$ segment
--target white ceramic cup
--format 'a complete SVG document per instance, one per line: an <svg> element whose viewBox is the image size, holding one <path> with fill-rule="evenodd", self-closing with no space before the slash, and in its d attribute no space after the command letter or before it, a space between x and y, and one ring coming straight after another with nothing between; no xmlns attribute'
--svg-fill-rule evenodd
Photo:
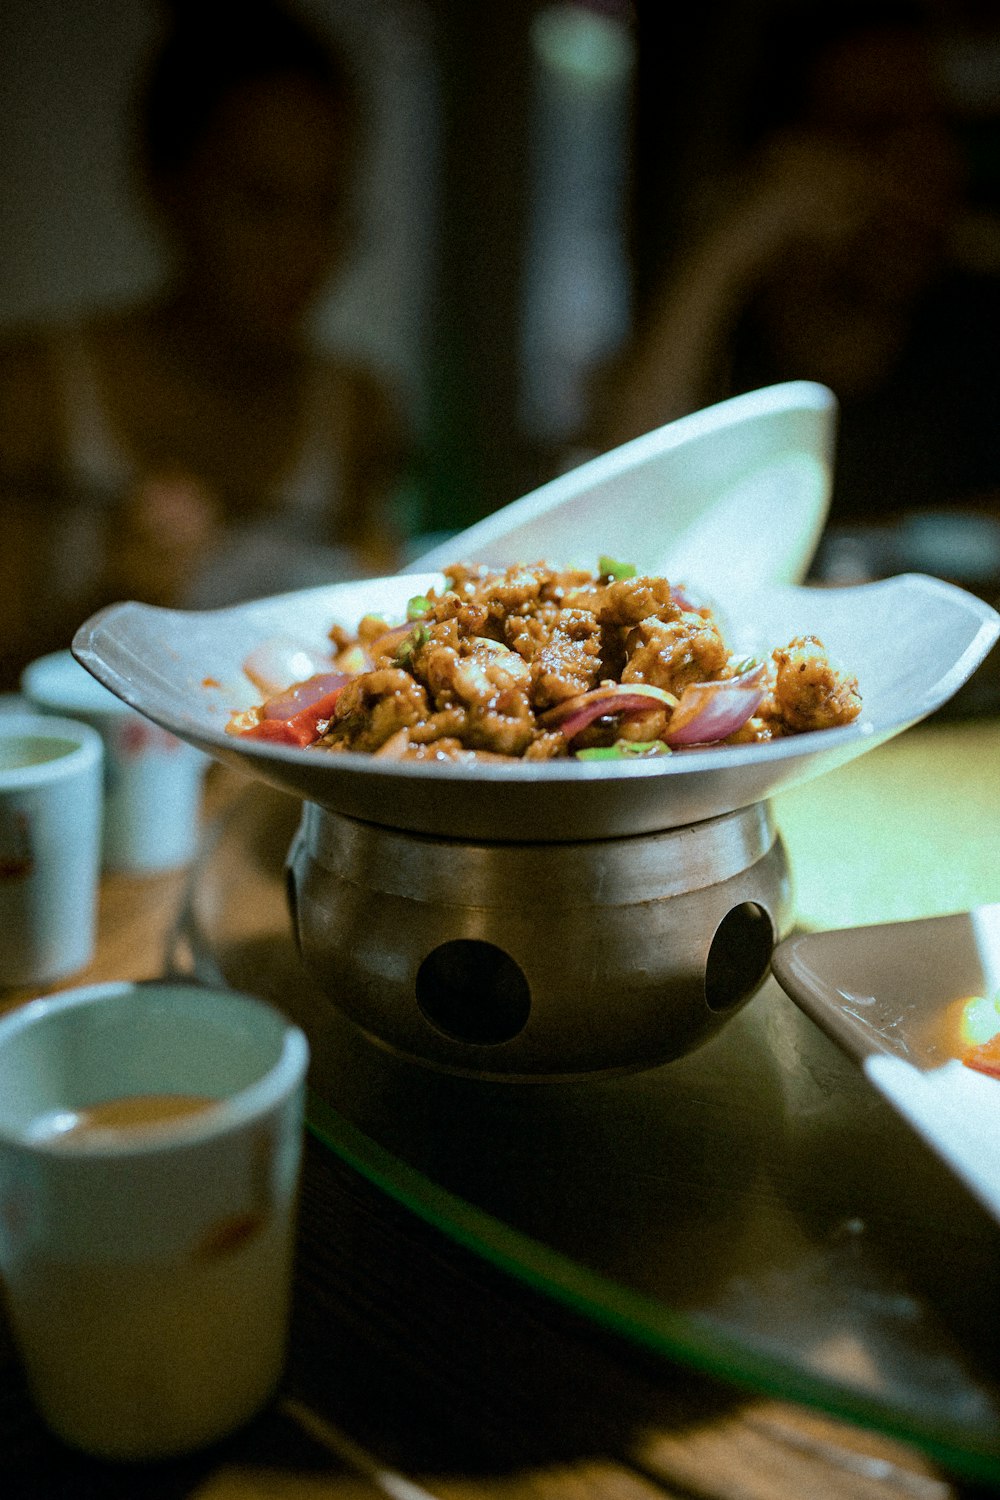
<svg viewBox="0 0 1000 1500"><path fill-rule="evenodd" d="M14 1331L37 1405L52 1430L71 1445L110 1459L147 1459L190 1451L233 1431L267 1402L280 1376L285 1356L308 1046L304 1035L268 1004L236 993L185 984L155 983L96 985L36 1000L0 1018L0 1264ZM67 1129L90 1105L148 1095L195 1095L215 1102L200 1111L143 1129L77 1133Z"/></svg>
<svg viewBox="0 0 1000 1500"><path fill-rule="evenodd" d="M50 654L31 663L21 676L21 692L36 710L76 717L99 731L105 746L103 865L108 870L148 873L184 866L194 857L198 839L203 780L208 758L128 706L96 680L67 650Z"/></svg>
<svg viewBox="0 0 1000 1500"><path fill-rule="evenodd" d="M100 857L102 790L102 743L98 734L85 724L51 716L7 713L0 715L0 988L47 984L78 972L90 961L94 951Z"/></svg>

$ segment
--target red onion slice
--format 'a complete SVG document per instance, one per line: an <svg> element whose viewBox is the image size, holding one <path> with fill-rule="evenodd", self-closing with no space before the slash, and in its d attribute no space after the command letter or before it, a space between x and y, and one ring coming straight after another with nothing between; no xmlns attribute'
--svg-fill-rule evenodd
<svg viewBox="0 0 1000 1500"><path fill-rule="evenodd" d="M672 747L712 743L724 740L743 726L752 716L764 698L765 690L761 683L766 665L761 664L735 678L720 681L693 684L685 688L663 736L666 743Z"/></svg>
<svg viewBox="0 0 1000 1500"><path fill-rule="evenodd" d="M677 701L676 697L665 690L646 684L611 684L594 689L566 700L546 712L541 721L548 727L558 727L569 742L593 721L606 715L627 715L645 711L655 705L673 708Z"/></svg>

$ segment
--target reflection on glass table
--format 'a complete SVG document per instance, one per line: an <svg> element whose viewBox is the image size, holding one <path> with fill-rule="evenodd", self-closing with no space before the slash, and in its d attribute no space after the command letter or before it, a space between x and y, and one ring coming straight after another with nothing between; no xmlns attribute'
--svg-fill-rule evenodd
<svg viewBox="0 0 1000 1500"><path fill-rule="evenodd" d="M296 799L250 784L217 826L194 873L178 947L178 963L277 1000L308 1028L314 1051L312 1129L333 1151L440 1228L502 1267L658 1354L907 1438L973 1477L1000 1478L1000 1228L831 1040L771 980L710 1042L678 1062L616 1078L511 1085L453 1077L397 1057L346 1021L303 971L285 908L283 864L300 812ZM1000 725L982 720L970 725L929 723L813 784L774 799L799 889L800 922L818 927L930 915L998 897L992 854L1000 777Z"/></svg>

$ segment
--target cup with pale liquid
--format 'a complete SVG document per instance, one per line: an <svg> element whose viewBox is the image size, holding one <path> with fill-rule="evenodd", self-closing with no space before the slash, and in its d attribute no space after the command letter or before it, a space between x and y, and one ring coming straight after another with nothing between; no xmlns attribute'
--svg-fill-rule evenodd
<svg viewBox="0 0 1000 1500"><path fill-rule="evenodd" d="M100 734L104 749L102 860L105 869L146 875L189 864L196 851L200 825L201 802L207 757L137 712L98 682L66 649L35 660L22 673L21 692L35 712L70 716L91 726Z"/></svg>
<svg viewBox="0 0 1000 1500"><path fill-rule="evenodd" d="M7 1310L36 1403L52 1430L70 1444L108 1459L148 1459L190 1451L221 1437L246 1422L271 1397L284 1365L308 1048L304 1035L273 1007L244 995L191 984L154 983L98 985L35 1000L0 1018L0 1266Z"/></svg>
<svg viewBox="0 0 1000 1500"><path fill-rule="evenodd" d="M13 711L0 715L0 989L49 984L82 970L92 958L95 943L102 813L102 741L92 728L76 721Z"/></svg>

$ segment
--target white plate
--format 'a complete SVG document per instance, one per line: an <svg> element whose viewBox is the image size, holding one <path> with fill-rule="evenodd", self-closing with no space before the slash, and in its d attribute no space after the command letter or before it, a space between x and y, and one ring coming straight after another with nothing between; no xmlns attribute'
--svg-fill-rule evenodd
<svg viewBox="0 0 1000 1500"><path fill-rule="evenodd" d="M1000 990L1000 905L983 905L968 912L913 921L796 935L778 946L772 958L773 973L787 994L859 1064L872 1084L966 1184L984 1206L1000 1221L1000 1081L963 1065L956 1020L963 998L977 995L992 997Z"/></svg>

